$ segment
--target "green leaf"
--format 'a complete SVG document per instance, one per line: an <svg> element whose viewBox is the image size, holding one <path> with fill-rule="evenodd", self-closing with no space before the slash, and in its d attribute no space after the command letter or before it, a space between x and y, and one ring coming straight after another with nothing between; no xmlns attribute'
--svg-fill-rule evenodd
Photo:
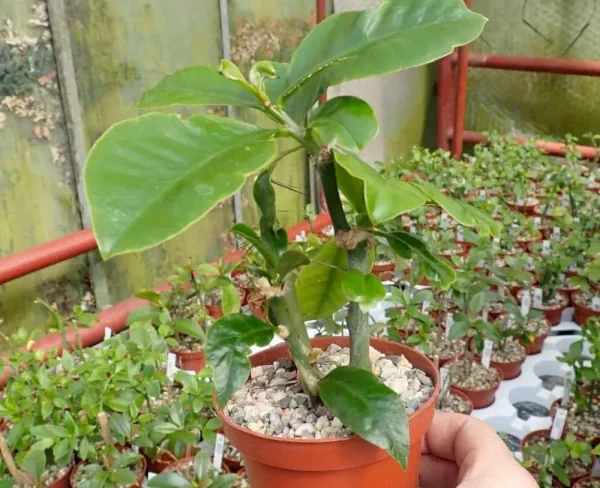
<svg viewBox="0 0 600 488"><path fill-rule="evenodd" d="M386 179L368 164L360 159L357 155L334 149L336 168L336 174L340 172L348 174L341 176L338 182L341 191L352 204L359 213L364 209L368 215L370 222L374 224L385 222L395 218L404 213L409 212L422 206L426 203L427 199L423 192L411 184L394 179ZM349 187L348 182L352 183Z"/></svg>
<svg viewBox="0 0 600 488"><path fill-rule="evenodd" d="M122 469L117 469L112 473L111 477L111 481L119 486L134 486L137 482L137 478L135 474L134 474L131 469L120 468Z"/></svg>
<svg viewBox="0 0 600 488"><path fill-rule="evenodd" d="M280 279L283 280L287 275L289 273L298 267L308 265L311 261L309 257L305 253L295 250L291 250L284 253L280 258L276 268L276 272L280 275Z"/></svg>
<svg viewBox="0 0 600 488"><path fill-rule="evenodd" d="M130 313L127 318L127 325L130 325L136 322L140 322L153 321L157 319L160 314L160 310L151 306L143 306L135 310Z"/></svg>
<svg viewBox="0 0 600 488"><path fill-rule="evenodd" d="M178 319L174 321L174 327L177 332L187 335L201 341L205 340L205 334L201 326L196 322L190 319Z"/></svg>
<svg viewBox="0 0 600 488"><path fill-rule="evenodd" d="M353 151L362 150L378 133L378 123L373 110L368 103L359 98L351 96L341 96L329 100L321 105L310 114L308 127L313 137L319 145L332 145Z"/></svg>
<svg viewBox="0 0 600 488"><path fill-rule="evenodd" d="M178 426L174 424L169 422L160 422L154 425L153 426L153 432L155 432L162 435L168 435L178 430Z"/></svg>
<svg viewBox="0 0 600 488"><path fill-rule="evenodd" d="M253 186L253 197L259 208L261 214L259 222L260 233L263 241L271 250L274 254L278 256L287 250L288 240L287 232L277 224L276 213L276 194L273 186L271 182L271 171L268 169L259 174Z"/></svg>
<svg viewBox="0 0 600 488"><path fill-rule="evenodd" d="M30 473L34 478L37 481L41 480L46 468L46 457L43 451L34 450L30 450L23 458L20 464L21 468L28 473Z"/></svg>
<svg viewBox="0 0 600 488"><path fill-rule="evenodd" d="M331 16L314 28L306 37L295 52L288 68L287 88L281 98L285 102L285 107L298 122L328 88L346 81L385 74L430 63L451 53L455 47L472 42L482 31L486 19L480 15L470 12L461 0L446 0L441 7L439 0L384 0L379 8L371 10L346 12Z"/></svg>
<svg viewBox="0 0 600 488"><path fill-rule="evenodd" d="M150 479L146 485L150 488L193 488L192 483L182 476L176 473L172 472L164 472Z"/></svg>
<svg viewBox="0 0 600 488"><path fill-rule="evenodd" d="M67 437L69 434L67 430L60 426L48 424L44 425L35 426L31 428L31 433L37 438L43 439L44 438Z"/></svg>
<svg viewBox="0 0 600 488"><path fill-rule="evenodd" d="M54 445L54 440L51 438L46 438L32 444L30 448L32 450L37 450L44 451Z"/></svg>
<svg viewBox="0 0 600 488"><path fill-rule="evenodd" d="M371 372L350 366L336 368L323 379L319 383L321 397L326 406L354 433L371 443L385 450L406 470L410 449L410 437L408 420L403 401L395 392L380 382Z"/></svg>
<svg viewBox="0 0 600 488"><path fill-rule="evenodd" d="M477 315L482 311L485 304L485 292L479 292L474 295L471 298L468 305L469 311L472 315Z"/></svg>
<svg viewBox="0 0 600 488"><path fill-rule="evenodd" d="M386 293L385 288L381 282L376 276L369 274L364 274L358 270L352 270L345 274L342 284L342 289L347 299L353 302L359 303L362 310L367 311L373 308L384 299Z"/></svg>
<svg viewBox="0 0 600 488"><path fill-rule="evenodd" d="M486 337L492 340L492 341L496 343L500 341L502 337L499 331L493 325L486 322L483 322L481 327L484 332Z"/></svg>
<svg viewBox="0 0 600 488"><path fill-rule="evenodd" d="M439 278L440 283L443 288L447 287L456 280L456 273L447 262L429 251L425 242L414 235L403 231L397 231L390 233L376 232L376 234L386 238L390 246L397 255L406 259L411 257L414 253L420 261L431 269Z"/></svg>
<svg viewBox="0 0 600 488"><path fill-rule="evenodd" d="M138 453L131 451L126 451L119 454L114 461L114 466L117 468L124 468L135 464L140 461L141 457Z"/></svg>
<svg viewBox="0 0 600 488"><path fill-rule="evenodd" d="M263 240L257 233L245 224L238 223L231 228L231 232L242 237L258 250L265 259L268 265L275 269L278 261L278 256Z"/></svg>
<svg viewBox="0 0 600 488"><path fill-rule="evenodd" d="M210 488L231 488L237 481L237 475L233 474L228 474L226 475L221 475L218 477L211 483Z"/></svg>
<svg viewBox="0 0 600 488"><path fill-rule="evenodd" d="M142 109L166 107L176 105L189 105L193 106L208 105L259 106L254 95L234 81L226 78L220 74L218 68L211 66L196 66L186 68L164 77L158 85L144 93L142 99L136 106Z"/></svg>
<svg viewBox="0 0 600 488"><path fill-rule="evenodd" d="M341 308L346 302L346 297L342 289L342 283L345 276L348 263L347 251L338 247L334 241L329 241L323 245L313 257L311 264L304 267L298 275L296 287L297 295L302 313L310 319L325 318L330 316Z"/></svg>
<svg viewBox="0 0 600 488"><path fill-rule="evenodd" d="M456 340L466 336L470 328L470 323L467 321L461 321L457 322L455 321L450 330L448 337L451 340Z"/></svg>
<svg viewBox="0 0 600 488"><path fill-rule="evenodd" d="M252 316L240 314L221 318L209 330L205 347L205 355L207 363L215 369L215 384L219 406L223 407L233 393L245 382L250 371L250 365L248 357L251 351L250 346L267 346L274 337L274 327Z"/></svg>
<svg viewBox="0 0 600 488"><path fill-rule="evenodd" d="M268 165L276 153L276 145L273 139L274 132L223 117L198 115L182 121L177 115L149 114L117 124L107 131L94 145L86 163L84 179L94 230L102 256L106 259L120 254L147 249L167 240L184 230L205 215L220 202L231 196L243 186L247 177Z"/></svg>
<svg viewBox="0 0 600 488"><path fill-rule="evenodd" d="M239 313L241 305L241 299L240 294L236 287L232 284L230 285L222 287L222 306L223 314L226 315L236 314Z"/></svg>
<svg viewBox="0 0 600 488"><path fill-rule="evenodd" d="M131 432L131 425L128 419L125 415L118 414L110 415L109 423L110 427L113 432L122 436L126 439L130 438Z"/></svg>

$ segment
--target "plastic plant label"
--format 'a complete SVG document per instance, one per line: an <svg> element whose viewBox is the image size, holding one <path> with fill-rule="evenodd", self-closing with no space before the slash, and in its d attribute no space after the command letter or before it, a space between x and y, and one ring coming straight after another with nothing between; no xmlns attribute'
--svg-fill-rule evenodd
<svg viewBox="0 0 600 488"><path fill-rule="evenodd" d="M518 198L517 199L517 205L521 206L525 205L525 199L521 197L520 197Z"/></svg>
<svg viewBox="0 0 600 488"><path fill-rule="evenodd" d="M249 305L245 304L247 305L242 306L241 310L244 315L252 315L252 311Z"/></svg>
<svg viewBox="0 0 600 488"><path fill-rule="evenodd" d="M157 474L152 472L148 472L147 477L148 481L149 481L154 478L154 477L158 475Z"/></svg>
<svg viewBox="0 0 600 488"><path fill-rule="evenodd" d="M533 258L530 254L527 258L527 268L533 268Z"/></svg>
<svg viewBox="0 0 600 488"><path fill-rule="evenodd" d="M411 225L409 230L411 234L416 234L416 226L413 224Z"/></svg>
<svg viewBox="0 0 600 488"><path fill-rule="evenodd" d="M449 337L450 331L453 325L454 325L454 321L453 314L451 313L447 313L445 321L445 329L446 337Z"/></svg>
<svg viewBox="0 0 600 488"><path fill-rule="evenodd" d="M571 394L571 388L573 383L574 377L574 372L572 368L565 374L564 383L564 388L563 395L561 401L561 407L566 409L568 406Z"/></svg>
<svg viewBox="0 0 600 488"><path fill-rule="evenodd" d="M224 448L225 440L224 436L219 433L216 435L215 448L213 458L213 465L216 470L220 472L222 465Z"/></svg>
<svg viewBox="0 0 600 488"><path fill-rule="evenodd" d="M430 304L428 301L423 301L421 308L422 313L426 314L430 308L431 305Z"/></svg>
<svg viewBox="0 0 600 488"><path fill-rule="evenodd" d="M56 367L56 371L57 373L62 372L63 368L62 364L59 362ZM62 359L58 356L57 356L56 360L60 361Z"/></svg>
<svg viewBox="0 0 600 488"><path fill-rule="evenodd" d="M559 280L562 286L563 285L564 285L566 281L566 275L564 273L560 273L559 276Z"/></svg>
<svg viewBox="0 0 600 488"><path fill-rule="evenodd" d="M482 354L481 364L486 368L490 367L491 360L494 344L491 340L486 339L484 342L484 348Z"/></svg>
<svg viewBox="0 0 600 488"><path fill-rule="evenodd" d="M533 304L534 308L540 309L542 307L543 293L541 288L534 288L533 291Z"/></svg>
<svg viewBox="0 0 600 488"><path fill-rule="evenodd" d="M425 352L422 346L420 344L415 346L415 350L422 354L426 353Z"/></svg>
<svg viewBox="0 0 600 488"><path fill-rule="evenodd" d="M173 353L168 353L167 356L167 376L170 381L174 381L174 378L176 370L176 355Z"/></svg>
<svg viewBox="0 0 600 488"><path fill-rule="evenodd" d="M306 242L307 240L306 232L302 230L300 234L296 236L295 241L298 242Z"/></svg>
<svg viewBox="0 0 600 488"><path fill-rule="evenodd" d="M542 245L542 254L543 256L547 256L550 255L551 249L551 244L549 240L543 240Z"/></svg>
<svg viewBox="0 0 600 488"><path fill-rule="evenodd" d="M500 244L500 239L496 237L495 238L494 236L493 241L494 244L499 246Z"/></svg>
<svg viewBox="0 0 600 488"><path fill-rule="evenodd" d="M522 293L521 298L521 306L520 311L522 316L524 317L528 315L531 307L532 302L532 298L530 293L527 289Z"/></svg>
<svg viewBox="0 0 600 488"><path fill-rule="evenodd" d="M592 310L596 312L600 311L600 296L594 296L592 300Z"/></svg>
<svg viewBox="0 0 600 488"><path fill-rule="evenodd" d="M476 266L478 268L483 268L485 265L485 263L483 259L479 261Z"/></svg>
<svg viewBox="0 0 600 488"><path fill-rule="evenodd" d="M112 335L112 329L109 327L105 327L104 334L104 339L105 341L110 339Z"/></svg>
<svg viewBox="0 0 600 488"><path fill-rule="evenodd" d="M500 284L498 287L498 293L500 298L503 299L505 298L505 288L504 284Z"/></svg>
<svg viewBox="0 0 600 488"><path fill-rule="evenodd" d="M515 323L515 318L513 314L509 314L506 324L506 328L508 328L509 329L514 327Z"/></svg>
<svg viewBox="0 0 600 488"><path fill-rule="evenodd" d="M487 196L486 191L484 190L480 190L479 192L479 196L481 200L485 200Z"/></svg>
<svg viewBox="0 0 600 488"><path fill-rule="evenodd" d="M440 385L441 391L444 391L449 380L449 369L445 367L441 367L439 371L440 371L441 387Z"/></svg>
<svg viewBox="0 0 600 488"><path fill-rule="evenodd" d="M542 222L541 217L535 217L533 221L534 223L534 227L539 229L541 226Z"/></svg>
<svg viewBox="0 0 600 488"><path fill-rule="evenodd" d="M442 212L440 216L440 222L442 227L446 227L448 223L448 215L444 212Z"/></svg>
<svg viewBox="0 0 600 488"><path fill-rule="evenodd" d="M552 230L552 239L556 241L560 241L561 237L561 233L560 228L555 226Z"/></svg>
<svg viewBox="0 0 600 488"><path fill-rule="evenodd" d="M564 430L567 414L567 410L563 408L558 408L555 415L550 434L550 439L557 440L561 438Z"/></svg>
<svg viewBox="0 0 600 488"><path fill-rule="evenodd" d="M482 312L482 317L485 322L487 322L489 317L489 306L490 305L486 304L483 309Z"/></svg>
<svg viewBox="0 0 600 488"><path fill-rule="evenodd" d="M573 221L576 223L580 223L580 217L575 217L574 216Z"/></svg>

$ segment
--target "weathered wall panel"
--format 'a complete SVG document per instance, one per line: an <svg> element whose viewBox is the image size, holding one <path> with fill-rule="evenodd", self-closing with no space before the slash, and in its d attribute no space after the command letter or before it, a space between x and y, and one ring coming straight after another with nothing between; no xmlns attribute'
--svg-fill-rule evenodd
<svg viewBox="0 0 600 488"><path fill-rule="evenodd" d="M112 123L138 114L134 106L145 89L157 82L165 74L193 64L219 63L221 55L221 40L218 1L180 0L176 2L156 0L66 0L69 21L71 41L88 145L92 144ZM227 203L172 241L159 248L142 253L118 258L103 264L109 286L107 294L97 290L99 303L114 302L124 298L138 288L158 283L170 274L173 264L183 262L190 256L197 260L213 259L222 253L221 234L231 226L233 213L231 204Z"/></svg>
<svg viewBox="0 0 600 488"><path fill-rule="evenodd" d="M24 250L34 245L72 233L80 229L80 223L60 99L50 33L44 3L32 0L0 0L0 256ZM0 286L0 320L5 320L1 328L5 333L19 326L38 326L45 315L43 309L32 304L38 296L60 305L73 306L85 288L86 258L80 258Z"/></svg>

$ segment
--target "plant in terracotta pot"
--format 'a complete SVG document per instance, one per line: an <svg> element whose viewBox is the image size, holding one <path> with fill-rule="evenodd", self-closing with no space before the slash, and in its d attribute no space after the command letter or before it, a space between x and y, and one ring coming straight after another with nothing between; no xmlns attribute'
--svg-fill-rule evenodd
<svg viewBox="0 0 600 488"><path fill-rule="evenodd" d="M580 291L576 292L572 295L572 300L574 305L575 311L573 319L577 324L584 326L590 317L596 317L600 316L600 258L589 263L579 275L569 279L569 285L579 287Z"/></svg>
<svg viewBox="0 0 600 488"><path fill-rule="evenodd" d="M114 126L98 141L90 153L85 172L86 189L99 248L104 258L155 246L183 230L243 187L249 175L258 174L252 193L260 210L259 233L239 222L231 230L257 248L265 260L263 291L268 301L268 322L244 315L225 316L210 328L205 349L207 360L215 369L216 399L228 438L242 452L252 486L275 486L283 468L287 486L337 486L368 483L362 473L375 469L368 459L376 462L379 482L417 486L420 442L431 417L437 372L425 357L401 345L370 339L367 311L386 295L382 283L370 273L374 238L384 238L396 254L406 259L416 254L440 275L444 287L454 280L454 270L431 253L419 237L403 231L387 232L379 226L428 203L442 206L449 216L466 226L477 226L482 233L499 232L498 224L480 210L449 198L429 183L387 180L357 155L378 131L373 109L357 97L343 96L314 107L328 86L425 64L451 52L455 46L469 42L480 34L485 19L469 11L460 0L425 0L384 0L378 9L335 14L314 28L299 46L289 64L261 61L252 66L247 76L225 59L218 68L209 66L191 67L168 76L142 98L139 108L162 108L174 105L233 105L251 107L267 115L276 125L268 129L222 117L200 114L186 119L163 113L148 114ZM277 152L277 139L296 141L293 150L307 150L319 175L336 236L309 254L288 248L287 232L277 223L271 173L291 151ZM332 314L347 303L350 337L309 339L304 321ZM289 391L311 414L295 413L294 426L270 414L278 407L257 398L254 405L246 405L244 390L257 385L270 402L285 402ZM316 427L305 420L320 408L323 429L334 438L351 431L359 436L321 444L316 437ZM266 346L276 334L287 342L252 357L253 371L248 358L251 346ZM349 451L335 466L322 450L338 444ZM349 225L342 203L341 194L356 212L356 226ZM297 444L281 437L287 427L287 436L312 438L314 442ZM329 464L324 471L315 471L314 456ZM411 379L398 377L400 370L414 370ZM297 445L307 454L285 455ZM302 469L301 481L286 474ZM348 464L353 454L360 452L360 462ZM355 416L356 402L368 408ZM333 427L326 409L337 419Z"/></svg>
<svg viewBox="0 0 600 488"><path fill-rule="evenodd" d="M440 390L440 393L436 401L436 409L445 412L452 412L466 415L470 415L473 410L473 403L465 393L457 389L450 386L451 382L452 368L448 368L447 379L442 386Z"/></svg>
<svg viewBox="0 0 600 488"><path fill-rule="evenodd" d="M170 488L174 487L189 488L229 488L235 485L238 480L237 474L224 474L220 473L213 467L210 456L206 453L202 451L192 457L182 460L173 467L158 475L151 479L148 483L148 488Z"/></svg>
<svg viewBox="0 0 600 488"><path fill-rule="evenodd" d="M549 333L551 326L549 322L541 311L531 308L527 311L517 306L511 301L506 301L505 306L508 313L500 318L505 327L510 320L516 332L514 336L518 338L523 346L526 348L527 354L537 354L541 352L545 340Z"/></svg>

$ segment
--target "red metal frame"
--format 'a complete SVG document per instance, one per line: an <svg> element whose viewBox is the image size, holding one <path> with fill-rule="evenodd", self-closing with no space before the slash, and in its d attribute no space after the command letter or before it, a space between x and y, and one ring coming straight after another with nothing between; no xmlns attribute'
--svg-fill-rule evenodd
<svg viewBox="0 0 600 488"><path fill-rule="evenodd" d="M469 54L468 47L458 48L458 51L440 61L438 73L438 99L437 144L439 148L452 151L453 156L459 160L462 156L464 143L478 143L486 140L485 136L479 132L466 131L464 126L468 77L468 67L492 69L522 71L600 77L600 62L584 60L552 59L533 57L523 57L480 54ZM567 148L565 144L535 140L536 145L554 156L565 156ZM598 156L598 151L592 146L578 146L579 150L584 158L592 159ZM522 138L514 138L523 144L529 140ZM470 7L471 0L465 0L466 5Z"/></svg>

